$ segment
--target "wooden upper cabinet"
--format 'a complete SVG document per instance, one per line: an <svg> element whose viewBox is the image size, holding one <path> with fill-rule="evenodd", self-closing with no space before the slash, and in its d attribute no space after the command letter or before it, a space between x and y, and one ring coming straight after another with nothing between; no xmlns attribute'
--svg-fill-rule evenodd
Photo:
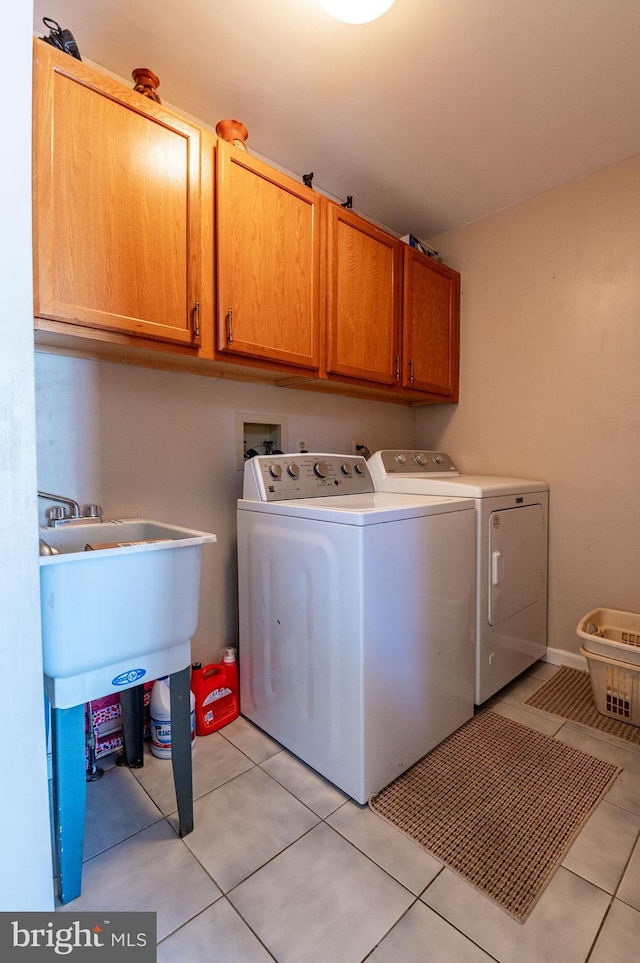
<svg viewBox="0 0 640 963"><path fill-rule="evenodd" d="M217 307L217 348L220 354L274 363L284 370L304 369L317 373L319 364L320 322L320 231L321 197L315 192L221 139L217 147L216 197Z"/></svg>
<svg viewBox="0 0 640 963"><path fill-rule="evenodd" d="M436 396L442 396L442 400L458 401L459 362L460 276L457 272L405 245L404 254L404 276L403 387Z"/></svg>
<svg viewBox="0 0 640 963"><path fill-rule="evenodd" d="M34 40L34 296L36 317L75 323L84 327L199 347L200 131L155 103L41 41Z"/></svg>
<svg viewBox="0 0 640 963"><path fill-rule="evenodd" d="M399 384L400 351L399 347L401 298L401 242L362 218L334 204L330 204L328 211L327 274L327 373L385 385Z"/></svg>
<svg viewBox="0 0 640 963"><path fill-rule="evenodd" d="M280 373L314 387L414 404L458 401L460 275L262 161L203 130L142 95L42 41L34 39L33 184L34 313L38 341L62 348L100 344L106 357L114 346L128 345L140 356L180 358L187 368L203 362L226 363L234 373L253 366L264 380L280 380Z"/></svg>

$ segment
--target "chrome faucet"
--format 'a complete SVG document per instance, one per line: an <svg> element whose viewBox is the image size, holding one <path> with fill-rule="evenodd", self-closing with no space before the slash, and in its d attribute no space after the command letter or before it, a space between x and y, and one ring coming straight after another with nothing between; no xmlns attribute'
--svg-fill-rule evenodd
<svg viewBox="0 0 640 963"><path fill-rule="evenodd" d="M39 490L37 496L59 502L70 507L70 511L66 511L62 506L53 506L47 510L48 526L53 527L69 524L79 524L98 523L102 522L102 511L101 506L94 504L86 506L83 514L77 501L67 497L45 492Z"/></svg>

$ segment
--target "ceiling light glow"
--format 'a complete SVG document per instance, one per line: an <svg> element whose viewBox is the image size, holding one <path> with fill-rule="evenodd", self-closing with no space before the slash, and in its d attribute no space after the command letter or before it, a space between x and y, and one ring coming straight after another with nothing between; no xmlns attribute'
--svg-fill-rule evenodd
<svg viewBox="0 0 640 963"><path fill-rule="evenodd" d="M333 17L346 23L356 24L369 22L383 15L393 4L396 0L320 0L321 6Z"/></svg>

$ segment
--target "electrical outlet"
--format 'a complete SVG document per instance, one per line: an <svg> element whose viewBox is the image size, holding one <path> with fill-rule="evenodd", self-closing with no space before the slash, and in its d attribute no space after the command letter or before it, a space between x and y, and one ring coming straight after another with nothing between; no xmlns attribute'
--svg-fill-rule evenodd
<svg viewBox="0 0 640 963"><path fill-rule="evenodd" d="M353 440L353 455L364 455L364 450L365 446L364 442L357 440Z"/></svg>
<svg viewBox="0 0 640 963"><path fill-rule="evenodd" d="M306 438L299 438L296 443L296 448L297 452L302 453L308 451L308 444Z"/></svg>

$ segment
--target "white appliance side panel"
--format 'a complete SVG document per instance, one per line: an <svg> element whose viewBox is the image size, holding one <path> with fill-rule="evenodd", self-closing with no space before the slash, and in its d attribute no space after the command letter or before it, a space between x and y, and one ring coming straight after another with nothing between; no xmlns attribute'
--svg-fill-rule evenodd
<svg viewBox="0 0 640 963"><path fill-rule="evenodd" d="M546 540L544 529L544 514L541 504L493 511L489 519L489 621L491 625L497 625L528 606L534 604L539 600L544 589L544 559Z"/></svg>
<svg viewBox="0 0 640 963"><path fill-rule="evenodd" d="M361 528L248 511L238 511L240 705L243 714L304 761L353 796L363 782L362 739L362 647Z"/></svg>
<svg viewBox="0 0 640 963"><path fill-rule="evenodd" d="M473 716L475 651L474 632L475 514L472 510L371 529L367 534L363 584L365 621L364 726L366 795L380 790Z"/></svg>
<svg viewBox="0 0 640 963"><path fill-rule="evenodd" d="M238 512L241 713L362 804L472 716L474 663L473 629L474 513L473 509L447 514L359 527L243 511Z"/></svg>

